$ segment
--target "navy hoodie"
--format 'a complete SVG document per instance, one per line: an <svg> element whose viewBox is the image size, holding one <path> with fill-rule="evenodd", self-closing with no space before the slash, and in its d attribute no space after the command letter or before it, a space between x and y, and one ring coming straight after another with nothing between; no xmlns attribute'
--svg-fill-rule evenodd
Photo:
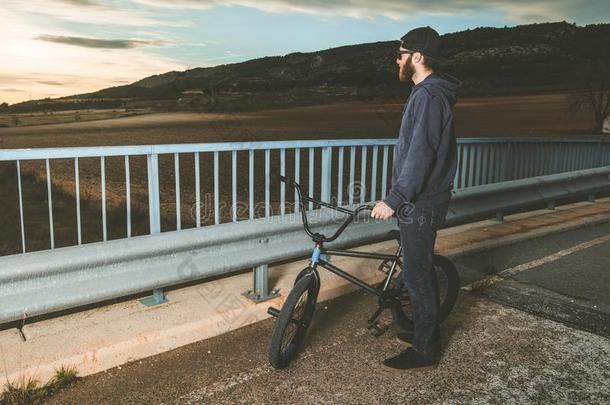
<svg viewBox="0 0 610 405"><path fill-rule="evenodd" d="M461 84L459 80L452 76L440 73L433 73L414 86L404 109L399 135L394 151L392 181L392 187L389 194L384 201L395 210L402 204L408 202L414 203L418 201L445 202L450 199L452 186L457 166L457 149L454 130L453 108L457 98L456 93Z"/></svg>

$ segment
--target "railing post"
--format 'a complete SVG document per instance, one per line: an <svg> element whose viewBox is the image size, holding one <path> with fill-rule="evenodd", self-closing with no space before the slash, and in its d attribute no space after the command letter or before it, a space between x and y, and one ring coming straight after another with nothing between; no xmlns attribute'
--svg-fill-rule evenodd
<svg viewBox="0 0 610 405"><path fill-rule="evenodd" d="M457 190L459 185L459 177L461 162L461 144L456 142L456 170L454 178L452 184L452 190ZM387 157L384 153L384 170L387 164ZM384 173L384 177L383 182L385 187L386 175L385 170ZM385 188L382 194L382 198L386 198Z"/></svg>
<svg viewBox="0 0 610 405"><path fill-rule="evenodd" d="M511 180L510 176L508 175L509 171L512 175L512 168L513 170L512 161L513 158L512 153L512 144L508 143L504 149L502 155L502 161L500 171L501 176L500 177L502 182L506 181ZM508 163L511 162L511 164Z"/></svg>
<svg viewBox="0 0 610 405"><path fill-rule="evenodd" d="M331 197L332 163L332 147L323 147L322 150L322 158L321 181L321 201L326 202L330 202Z"/></svg>
<svg viewBox="0 0 610 405"><path fill-rule="evenodd" d="M475 172L474 181L473 185L475 186L483 184L482 182L484 169L483 170L485 145L481 144L476 147L476 167Z"/></svg>
<svg viewBox="0 0 610 405"><path fill-rule="evenodd" d="M160 233L160 200L159 183L158 160L158 155L151 153L147 155L148 192L149 204L149 213L150 233L153 234ZM141 303L147 306L154 306L166 302L163 288L153 289L153 295L140 299Z"/></svg>
<svg viewBox="0 0 610 405"><path fill-rule="evenodd" d="M149 205L149 214L150 232L151 234L160 233L160 201L159 184L158 161L158 155L154 154L148 154L147 157L148 191Z"/></svg>
<svg viewBox="0 0 610 405"><path fill-rule="evenodd" d="M475 178L476 173L475 170L475 165L476 161L475 160L477 156L476 154L477 148L475 143L469 145L469 161L468 166L469 164L468 175L468 182L467 186L469 187L474 186L476 185Z"/></svg>
<svg viewBox="0 0 610 405"><path fill-rule="evenodd" d="M507 154L506 161L507 168L505 181L515 180L518 176L515 172L515 159L517 159L516 147L514 143L508 143L508 150Z"/></svg>
<svg viewBox="0 0 610 405"><path fill-rule="evenodd" d="M242 294L256 303L259 303L279 296L279 290L275 289L269 292L268 279L268 265L260 265L253 268L253 289Z"/></svg>
<svg viewBox="0 0 610 405"><path fill-rule="evenodd" d="M563 150L562 147L562 143L559 143L555 164L555 170L554 174L560 173L562 170L561 171L562 154Z"/></svg>

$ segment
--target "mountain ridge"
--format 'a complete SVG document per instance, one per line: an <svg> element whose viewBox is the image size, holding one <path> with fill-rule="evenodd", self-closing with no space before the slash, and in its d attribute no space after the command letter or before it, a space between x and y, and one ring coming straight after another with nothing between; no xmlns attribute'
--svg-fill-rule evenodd
<svg viewBox="0 0 610 405"><path fill-rule="evenodd" d="M130 84L112 87L93 92L54 99L35 100L9 106L13 111L71 108L86 106L103 107L132 107L145 106L164 111L185 110L207 111L250 110L283 106L321 104L338 101L404 98L408 85L398 83L394 56L400 41L380 41L371 43L348 45L311 52L294 52L281 56L266 56L237 63L168 72L147 77ZM584 85L574 78L583 77L583 68L579 61L597 58L610 63L610 24L598 24L579 26L565 22L531 24L500 28L482 27L442 35L447 62L443 69L463 80L462 95L494 95L515 92L558 91L579 89Z"/></svg>

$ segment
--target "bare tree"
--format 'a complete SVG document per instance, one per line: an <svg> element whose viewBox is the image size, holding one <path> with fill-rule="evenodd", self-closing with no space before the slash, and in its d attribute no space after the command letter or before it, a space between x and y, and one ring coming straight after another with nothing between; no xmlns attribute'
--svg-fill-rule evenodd
<svg viewBox="0 0 610 405"><path fill-rule="evenodd" d="M575 40L576 50L575 58L571 62L575 69L576 82L581 91L573 95L570 102L572 111L591 111L595 124L594 129L595 133L601 133L605 119L610 116L610 27L606 24L592 24L578 30Z"/></svg>
<svg viewBox="0 0 610 405"><path fill-rule="evenodd" d="M607 65L601 61L591 62L585 71L582 79L583 91L575 93L570 97L570 109L573 111L591 111L593 115L595 125L594 130L595 133L601 133L605 119L610 116L610 74Z"/></svg>

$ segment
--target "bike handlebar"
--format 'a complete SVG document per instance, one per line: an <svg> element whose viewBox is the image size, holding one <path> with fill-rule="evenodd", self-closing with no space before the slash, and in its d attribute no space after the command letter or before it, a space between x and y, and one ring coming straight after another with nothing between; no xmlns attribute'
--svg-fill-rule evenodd
<svg viewBox="0 0 610 405"><path fill-rule="evenodd" d="M279 180L295 188L299 198L300 209L305 231L315 242L333 242L345 229L362 211L371 210L373 209L374 205L370 204L365 204L357 207L353 210L333 205L313 198L308 196L304 195L300 186L298 183L280 174ZM325 207L330 208L348 215L348 217L331 237L327 237L322 234L312 232L309 226L304 201L311 202Z"/></svg>

